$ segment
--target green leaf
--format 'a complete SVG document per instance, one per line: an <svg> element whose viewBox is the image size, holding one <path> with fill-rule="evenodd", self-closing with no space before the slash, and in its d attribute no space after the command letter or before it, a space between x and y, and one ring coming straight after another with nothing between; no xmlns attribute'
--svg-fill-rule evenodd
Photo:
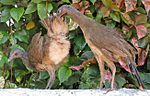
<svg viewBox="0 0 150 96"><path fill-rule="evenodd" d="M150 73L145 73L147 72L143 73L140 73L140 77L142 78L144 82L149 82L150 84L150 78L149 80Z"/></svg>
<svg viewBox="0 0 150 96"><path fill-rule="evenodd" d="M103 13L100 11L98 11L97 16L96 14L95 20L100 23L103 16Z"/></svg>
<svg viewBox="0 0 150 96"><path fill-rule="evenodd" d="M94 6L94 3L98 0L90 0L90 1Z"/></svg>
<svg viewBox="0 0 150 96"><path fill-rule="evenodd" d="M70 40L75 38L76 35L74 30L70 31L69 32L68 39Z"/></svg>
<svg viewBox="0 0 150 96"><path fill-rule="evenodd" d="M52 10L53 8L53 6L50 2L48 5L48 12L49 14Z"/></svg>
<svg viewBox="0 0 150 96"><path fill-rule="evenodd" d="M47 17L46 11L46 7L45 3L40 3L37 5L38 13L38 14L41 20L42 20ZM48 6L48 12L51 12L53 8L53 7L51 3L49 3Z"/></svg>
<svg viewBox="0 0 150 96"><path fill-rule="evenodd" d="M119 13L115 12L114 12L110 14L110 16L114 21L119 22L120 22L120 18Z"/></svg>
<svg viewBox="0 0 150 96"><path fill-rule="evenodd" d="M70 1L68 0L61 0L66 3L70 3Z"/></svg>
<svg viewBox="0 0 150 96"><path fill-rule="evenodd" d="M22 30L23 31L17 32L15 33L14 36L16 38L20 41L23 42L28 43L28 37L26 31Z"/></svg>
<svg viewBox="0 0 150 96"><path fill-rule="evenodd" d="M20 45L16 44L14 45L13 45L10 47L12 51L18 48L19 49L23 50L24 51L25 51Z"/></svg>
<svg viewBox="0 0 150 96"><path fill-rule="evenodd" d="M76 56L78 56L80 54L81 50L76 46L74 46L73 51Z"/></svg>
<svg viewBox="0 0 150 96"><path fill-rule="evenodd" d="M15 4L15 1L13 0L0 0L0 4L1 3L5 5L11 5Z"/></svg>
<svg viewBox="0 0 150 96"><path fill-rule="evenodd" d="M146 47L149 42L149 37L147 36L144 37L138 40L138 44L140 48L146 48Z"/></svg>
<svg viewBox="0 0 150 96"><path fill-rule="evenodd" d="M84 73L82 75L80 85L79 87L82 88L87 88L85 89L89 88L87 89L91 88L95 88L99 87L99 83L98 85L100 76L99 73L100 75L99 71L98 66L93 65L85 69Z"/></svg>
<svg viewBox="0 0 150 96"><path fill-rule="evenodd" d="M93 52L91 51L87 51L83 53L80 58L81 60L85 60L84 61L94 57Z"/></svg>
<svg viewBox="0 0 150 96"><path fill-rule="evenodd" d="M139 14L141 15L136 16L135 21L135 25L143 24L147 23L147 15L143 14Z"/></svg>
<svg viewBox="0 0 150 96"><path fill-rule="evenodd" d="M86 43L84 37L81 35L80 35L74 39L75 46L77 46L81 51L86 45Z"/></svg>
<svg viewBox="0 0 150 96"><path fill-rule="evenodd" d="M9 28L7 24L5 23L7 22L1 22L0 25L0 34L2 30L3 31L6 31L6 33L8 29L9 31Z"/></svg>
<svg viewBox="0 0 150 96"><path fill-rule="evenodd" d="M7 31L0 31L0 44L5 44L3 43L7 42L7 41L9 37L9 33L8 35Z"/></svg>
<svg viewBox="0 0 150 96"><path fill-rule="evenodd" d="M98 67L93 65L93 66L88 67L84 72L82 76L82 80L84 77L85 81L87 79L96 79L94 78L99 77L99 71Z"/></svg>
<svg viewBox="0 0 150 96"><path fill-rule="evenodd" d="M75 45L73 49L73 50L75 54L75 55L79 55L81 51L85 48L86 44L84 37L81 35L79 35L75 37L73 43L74 41Z"/></svg>
<svg viewBox="0 0 150 96"><path fill-rule="evenodd" d="M112 20L108 20L107 22L106 20L106 26L108 26L108 27L113 29L114 27L115 29L116 24L117 23Z"/></svg>
<svg viewBox="0 0 150 96"><path fill-rule="evenodd" d="M111 7L113 4L112 0L102 0L102 2L106 7L111 8Z"/></svg>
<svg viewBox="0 0 150 96"><path fill-rule="evenodd" d="M22 7L18 8L13 8L10 10L10 14L12 17L14 19L18 22L22 16L24 12L24 8Z"/></svg>
<svg viewBox="0 0 150 96"><path fill-rule="evenodd" d="M42 72L40 72L39 77L40 80L45 79L47 79L49 76L48 72L44 71Z"/></svg>
<svg viewBox="0 0 150 96"><path fill-rule="evenodd" d="M143 9L145 8L139 7L138 6L137 10L134 10L141 13L142 14L146 14L146 10Z"/></svg>
<svg viewBox="0 0 150 96"><path fill-rule="evenodd" d="M106 7L110 9L110 8L115 11L120 11L120 10L112 0L102 0L102 2Z"/></svg>
<svg viewBox="0 0 150 96"><path fill-rule="evenodd" d="M67 65L71 66L74 65L78 65L82 63L80 59L81 58L79 58L75 56L70 57L72 56L70 56L68 60ZM73 62L75 63L72 63Z"/></svg>
<svg viewBox="0 0 150 96"><path fill-rule="evenodd" d="M149 80L150 73L145 73L147 72L143 73L140 73L140 76L144 82L144 86L147 90L148 89L150 88L150 78Z"/></svg>
<svg viewBox="0 0 150 96"><path fill-rule="evenodd" d="M5 80L6 78L1 75L0 78L0 88L4 88L5 86Z"/></svg>
<svg viewBox="0 0 150 96"><path fill-rule="evenodd" d="M47 17L46 12L46 8L45 4L41 3L37 5L38 13L39 16L41 20L42 20Z"/></svg>
<svg viewBox="0 0 150 96"><path fill-rule="evenodd" d="M133 26L134 22L131 17L132 15L130 17L129 13L122 13L120 12L122 20L123 20L127 25L132 24Z"/></svg>
<svg viewBox="0 0 150 96"><path fill-rule="evenodd" d="M58 74L58 78L60 82L61 83L67 80L72 74L72 70L69 68L65 66L63 66L59 69Z"/></svg>
<svg viewBox="0 0 150 96"><path fill-rule="evenodd" d="M8 88L17 88L17 85L14 83L10 83L12 82L8 81L5 83L5 87Z"/></svg>
<svg viewBox="0 0 150 96"><path fill-rule="evenodd" d="M6 62L7 64L8 59L7 56L4 55L2 51L0 51L0 68L3 68L3 66Z"/></svg>
<svg viewBox="0 0 150 96"><path fill-rule="evenodd" d="M130 24L127 19L122 15L124 14L121 14L121 18L125 24L126 23L128 26Z"/></svg>
<svg viewBox="0 0 150 96"><path fill-rule="evenodd" d="M43 1L41 0L32 0L32 2L37 3L39 3Z"/></svg>
<svg viewBox="0 0 150 96"><path fill-rule="evenodd" d="M27 73L28 75L28 72L24 70L15 70L15 75L16 81L20 83L23 78Z"/></svg>
<svg viewBox="0 0 150 96"><path fill-rule="evenodd" d="M1 15L1 19L0 17L1 21L2 22L7 22L9 20L10 16L10 9L9 8L5 8L2 12Z"/></svg>
<svg viewBox="0 0 150 96"><path fill-rule="evenodd" d="M13 45L17 43L17 41L15 37L11 35L9 39L10 43Z"/></svg>
<svg viewBox="0 0 150 96"><path fill-rule="evenodd" d="M28 5L26 10L25 13L25 14L29 14L35 12L37 9L36 4L31 2L32 3L28 3L30 4ZM38 1L39 0L37 0L37 1Z"/></svg>
<svg viewBox="0 0 150 96"><path fill-rule="evenodd" d="M14 27L15 27L17 31L22 29L22 22L16 22L18 23L14 23Z"/></svg>
<svg viewBox="0 0 150 96"><path fill-rule="evenodd" d="M86 12L85 15L90 18L93 19L94 18L92 12L90 11L88 12ZM92 9L92 8L91 7L91 9Z"/></svg>
<svg viewBox="0 0 150 96"><path fill-rule="evenodd" d="M81 75L82 73L80 71L76 71L75 73L74 71L74 74L70 76L70 78L62 84L67 85L69 86L70 84L70 86L74 84L74 83L78 83L80 81Z"/></svg>
<svg viewBox="0 0 150 96"><path fill-rule="evenodd" d="M118 75L116 75L116 82L118 86L118 88L122 88L123 86L126 82L125 78L122 77Z"/></svg>

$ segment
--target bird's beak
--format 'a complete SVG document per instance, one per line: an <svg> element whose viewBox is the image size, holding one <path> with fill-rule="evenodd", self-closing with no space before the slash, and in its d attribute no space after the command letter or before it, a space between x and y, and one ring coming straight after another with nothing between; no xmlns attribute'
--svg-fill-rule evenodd
<svg viewBox="0 0 150 96"><path fill-rule="evenodd" d="M8 60L8 62L11 62L13 58L11 57L9 57Z"/></svg>
<svg viewBox="0 0 150 96"><path fill-rule="evenodd" d="M8 63L9 62L12 60L8 59Z"/></svg>

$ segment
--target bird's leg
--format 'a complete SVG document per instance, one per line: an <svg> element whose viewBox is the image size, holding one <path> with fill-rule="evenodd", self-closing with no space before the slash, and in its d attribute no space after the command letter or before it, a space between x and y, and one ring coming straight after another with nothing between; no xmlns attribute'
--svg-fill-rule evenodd
<svg viewBox="0 0 150 96"><path fill-rule="evenodd" d="M48 72L50 76L50 77L47 84L46 89L50 89L52 86L54 82L55 78L55 72Z"/></svg>
<svg viewBox="0 0 150 96"><path fill-rule="evenodd" d="M112 75L111 88L112 91L114 89L114 85L115 79L116 68L115 64L111 61L110 60L106 60L106 62L109 68L111 69Z"/></svg>
<svg viewBox="0 0 150 96"><path fill-rule="evenodd" d="M98 57L97 55L95 56L98 62L100 73L101 77L100 82L100 86L101 90L103 87L103 83L105 83L105 77L104 79L105 75L104 62L100 56Z"/></svg>
<svg viewBox="0 0 150 96"><path fill-rule="evenodd" d="M47 70L50 76L50 77L47 84L46 89L50 89L54 83L55 79L55 68L51 68L53 67L49 68L47 69L49 70Z"/></svg>
<svg viewBox="0 0 150 96"><path fill-rule="evenodd" d="M37 70L46 69L50 77L47 83L46 88L46 89L50 89L52 86L54 82L55 78L55 67L47 64L43 65L45 64L37 64L36 68Z"/></svg>
<svg viewBox="0 0 150 96"><path fill-rule="evenodd" d="M100 70L101 77L100 84L100 88L103 88L103 83L105 83L104 75L105 77L105 75L104 62L102 61L99 65L98 63Z"/></svg>

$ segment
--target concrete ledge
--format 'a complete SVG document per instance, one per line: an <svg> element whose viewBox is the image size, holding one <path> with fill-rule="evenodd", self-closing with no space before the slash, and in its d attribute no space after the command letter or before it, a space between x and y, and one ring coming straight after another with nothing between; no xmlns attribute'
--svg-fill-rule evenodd
<svg viewBox="0 0 150 96"><path fill-rule="evenodd" d="M81 89L77 90L58 90L60 89L54 90L50 90L34 89L28 89L20 88L18 89L0 89L0 96L150 96L150 90L146 90L142 91L133 89L125 89L125 88L117 90L111 91L107 93L106 94L107 90L94 89L84 90Z"/></svg>

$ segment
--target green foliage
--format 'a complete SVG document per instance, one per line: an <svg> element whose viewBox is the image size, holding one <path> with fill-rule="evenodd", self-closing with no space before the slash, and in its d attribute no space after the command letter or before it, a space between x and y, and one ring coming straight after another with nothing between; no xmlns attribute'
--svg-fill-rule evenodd
<svg viewBox="0 0 150 96"><path fill-rule="evenodd" d="M10 10L9 8L6 8L2 11L1 22L7 22L10 18L10 12L9 14Z"/></svg>
<svg viewBox="0 0 150 96"><path fill-rule="evenodd" d="M123 76L117 75L116 77L116 81L118 88L122 88L122 85L123 87L126 82L125 78L121 77Z"/></svg>
<svg viewBox="0 0 150 96"><path fill-rule="evenodd" d="M48 4L48 10L46 12L46 7L45 3L41 3L37 4L37 6L38 14L41 20L42 20L47 17L47 12L50 13L48 12L52 12L50 11L54 8L53 7L51 3Z"/></svg>
<svg viewBox="0 0 150 96"><path fill-rule="evenodd" d="M10 10L10 14L12 17L14 19L18 22L22 16L24 12L24 8L20 7L21 8L13 8Z"/></svg>
<svg viewBox="0 0 150 96"><path fill-rule="evenodd" d="M119 22L120 22L120 18L119 13L115 12L114 12L110 14L110 16L114 21Z"/></svg>
<svg viewBox="0 0 150 96"><path fill-rule="evenodd" d="M94 4L96 1L97 0L89 0L92 2L93 6Z"/></svg>
<svg viewBox="0 0 150 96"><path fill-rule="evenodd" d="M7 56L4 55L2 51L0 51L0 68L3 68L4 64L7 63Z"/></svg>
<svg viewBox="0 0 150 96"><path fill-rule="evenodd" d="M113 1L111 0L102 0L103 4L107 7L109 8L113 5Z"/></svg>
<svg viewBox="0 0 150 96"><path fill-rule="evenodd" d="M0 0L1 3L5 5L12 5L16 3L14 1L16 0Z"/></svg>
<svg viewBox="0 0 150 96"><path fill-rule="evenodd" d="M0 36L0 44L2 44L6 43L9 37L8 35L10 35L6 32L8 31L1 31Z"/></svg>
<svg viewBox="0 0 150 96"><path fill-rule="evenodd" d="M81 81L79 87L80 88L87 88L85 89L94 88L98 88L99 86L99 81L100 83L99 79L100 80L99 76L100 77L99 73L98 66L91 66L87 68L86 68L83 73L81 77Z"/></svg>
<svg viewBox="0 0 150 96"><path fill-rule="evenodd" d="M28 5L26 10L25 13L26 14L30 14L36 11L37 10L36 5L35 3L31 2L32 3L28 3L30 4Z"/></svg>
<svg viewBox="0 0 150 96"><path fill-rule="evenodd" d="M1 0L0 1L0 13L1 11L0 20L0 75L4 78L5 76L5 88L16 88L20 87L37 88L45 88L46 85L49 78L48 72L37 72L23 65L21 60L17 59L10 63L8 63L8 59L10 52L16 48L20 48L22 50L26 50L29 44L32 37L35 33L40 31L44 34L46 33L45 29L40 22L50 14L57 11L58 7L64 4L76 5L80 11L85 15L99 23L103 24L111 28L116 29L123 33L128 41L132 43L134 46L145 49L149 45L150 41L150 17L148 13L149 9L146 4L150 3L144 3L143 4L144 0L139 0L138 1L135 7L133 2L131 2L131 6L127 6L128 0L121 0L123 2L116 2L120 0ZM70 56L67 63L61 66L56 73L56 78L55 83L53 86L53 88L63 89L61 88L69 89L67 88L75 89L82 88L80 89L89 88L98 88L99 86L100 76L99 69L97 64L85 66L82 70L78 71L74 71L69 68L70 66L79 65L83 62L91 58L95 58L92 52L86 43L84 37L80 28L76 25L74 21L71 21L70 17L66 17L67 20L69 20L69 25L70 31L68 35L68 38L71 42ZM117 67L116 81L115 83L117 88L128 87L137 88L138 84L136 82L135 78L127 72L119 67ZM150 75L150 59L148 54L147 61L144 66L139 67L141 77L144 81L146 88L150 89L150 79L148 78ZM107 88L110 87L110 81L106 79L106 83L103 85ZM133 38L138 42L132 42ZM106 65L106 70L109 70Z"/></svg>
<svg viewBox="0 0 150 96"><path fill-rule="evenodd" d="M61 0L65 3L70 3L70 1L68 0Z"/></svg>
<svg viewBox="0 0 150 96"><path fill-rule="evenodd" d="M72 74L72 70L65 66L63 66L59 69L58 74L58 78L60 82L61 83L67 80Z"/></svg>

